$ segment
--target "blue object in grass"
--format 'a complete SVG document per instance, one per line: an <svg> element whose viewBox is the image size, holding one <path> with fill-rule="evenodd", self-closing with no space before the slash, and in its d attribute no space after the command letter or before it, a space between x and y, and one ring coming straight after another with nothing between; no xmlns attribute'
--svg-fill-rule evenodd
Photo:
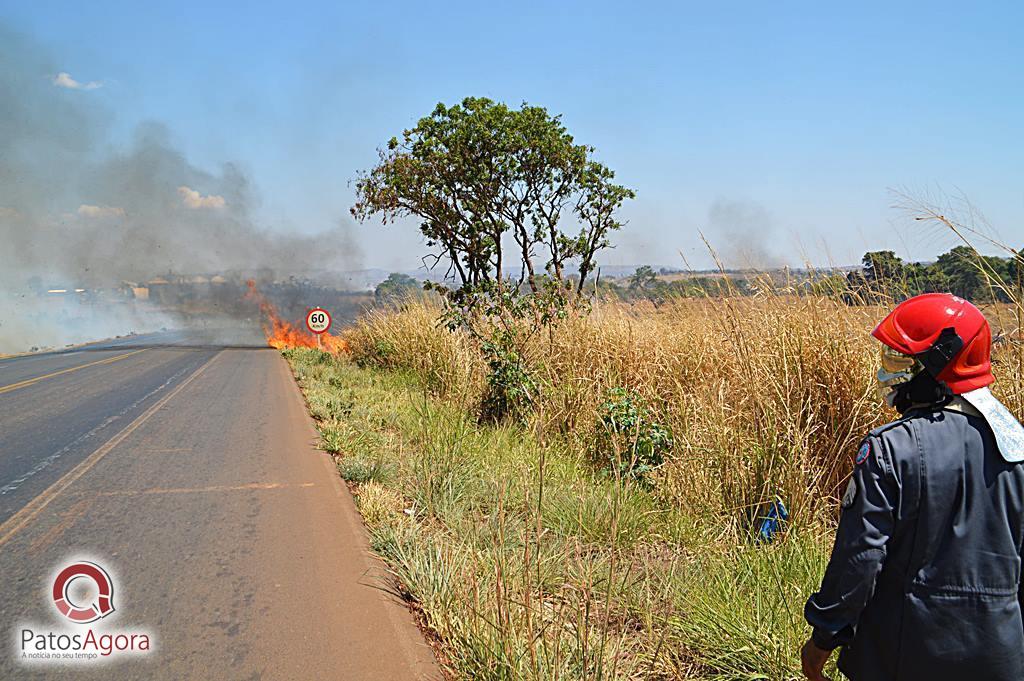
<svg viewBox="0 0 1024 681"><path fill-rule="evenodd" d="M784 521L788 520L789 514L784 504L781 499L777 498L770 506L762 521L757 538L759 542L771 542L779 532Z"/></svg>

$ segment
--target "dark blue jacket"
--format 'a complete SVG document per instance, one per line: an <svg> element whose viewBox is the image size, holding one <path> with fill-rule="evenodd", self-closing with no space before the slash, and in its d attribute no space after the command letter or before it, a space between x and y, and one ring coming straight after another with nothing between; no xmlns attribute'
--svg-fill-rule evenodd
<svg viewBox="0 0 1024 681"><path fill-rule="evenodd" d="M1024 465L1005 462L983 417L950 410L921 410L871 432L862 445L844 502L834 548L820 590L809 599L804 615L813 628L812 640L823 649L841 648L838 668L854 681L1021 681L1024 677L1024 625L1021 614L1021 554L1024 535Z"/></svg>

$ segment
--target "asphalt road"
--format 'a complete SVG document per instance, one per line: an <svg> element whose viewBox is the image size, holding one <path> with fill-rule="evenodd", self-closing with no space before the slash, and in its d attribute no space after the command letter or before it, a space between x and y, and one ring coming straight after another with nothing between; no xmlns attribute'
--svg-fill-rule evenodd
<svg viewBox="0 0 1024 681"><path fill-rule="evenodd" d="M404 606L386 592L383 567L370 556L360 519L328 456L315 449L316 435L285 361L244 334L230 340L169 333L125 339L62 352L0 359L0 616L6 644L0 651L0 678L237 679L344 679L357 681L441 678L432 655ZM151 636L150 652L96 662L57 665L22 659L22 631L84 632L91 627L98 633L143 632ZM50 595L55 573L78 558L100 563L113 577L115 613L89 625L66 622L57 610ZM93 600L85 587L80 604Z"/></svg>

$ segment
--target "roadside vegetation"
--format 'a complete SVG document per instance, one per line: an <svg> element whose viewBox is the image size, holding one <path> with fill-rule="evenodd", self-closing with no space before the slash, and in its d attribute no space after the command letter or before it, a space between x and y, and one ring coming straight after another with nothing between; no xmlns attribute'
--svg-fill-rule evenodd
<svg viewBox="0 0 1024 681"><path fill-rule="evenodd" d="M852 465L851 455L867 428L890 419L872 390L877 351L867 334L884 309L781 294L758 299L674 300L662 306L597 303L589 314L566 318L531 346L523 362L535 395L529 411L496 421L486 413L490 366L471 335L439 325L441 302L420 299L367 314L347 336L353 353L337 357L305 348L286 351L323 436L323 447L337 456L339 471L352 485L376 550L392 568L395 588L419 610L453 677L468 679L798 679L798 649L806 633L801 606L820 580L830 546L838 494ZM1021 404L1018 352L1005 342L999 346L997 391L1018 414ZM774 501L782 500L791 515L769 542L758 533ZM989 309L996 318L1012 311Z"/></svg>
<svg viewBox="0 0 1024 681"><path fill-rule="evenodd" d="M1017 260L983 258L966 242L970 230L927 208L920 217L962 238L967 248L931 267L906 266L888 252L867 254L861 273L747 273L668 286L649 268L637 270L628 297L600 288L596 259L623 225L616 212L634 195L545 109L524 104L519 109L470 97L453 106L440 105L380 151L378 165L359 177L354 217L415 218L431 252L426 262L445 265L450 287L434 284L414 293L410 278L394 275L376 290L377 305L345 333L348 352L336 357L311 348L285 350L341 476L350 481L376 550L393 570L391 586L417 610L452 678L477 680L650 679L798 680L798 651L807 634L801 609L823 573L842 489L859 442L869 429L891 418L873 389L879 349L868 333L895 299L955 280L987 294L989 316L1000 331L996 393L1021 414L1024 359L1018 340L1022 310Z"/></svg>

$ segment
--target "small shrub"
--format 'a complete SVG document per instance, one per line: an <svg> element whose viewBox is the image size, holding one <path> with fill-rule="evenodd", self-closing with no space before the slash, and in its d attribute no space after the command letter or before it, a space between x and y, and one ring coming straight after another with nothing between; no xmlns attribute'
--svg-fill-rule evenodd
<svg viewBox="0 0 1024 681"><path fill-rule="evenodd" d="M499 421L508 417L519 418L526 414L532 406L537 390L536 382L528 370L524 359L511 343L500 337L495 341L487 341L481 344L489 371L487 378L487 389L481 407L481 417L485 420Z"/></svg>
<svg viewBox="0 0 1024 681"><path fill-rule="evenodd" d="M666 454L671 450L673 442L671 433L667 427L654 420L649 410L640 396L627 388L618 387L609 390L598 411L598 433L595 442L595 459L609 473L623 479L631 479L645 484L649 484L648 475L664 463Z"/></svg>
<svg viewBox="0 0 1024 681"><path fill-rule="evenodd" d="M351 393L339 391L326 400L326 405L329 412L333 417L338 418L345 416L350 415L354 406L354 402Z"/></svg>
<svg viewBox="0 0 1024 681"><path fill-rule="evenodd" d="M309 396L308 401L311 414L318 420L323 421L340 419L351 414L354 404L351 393L342 391L327 393L320 393Z"/></svg>
<svg viewBox="0 0 1024 681"><path fill-rule="evenodd" d="M389 368L393 366L397 349L394 343L389 340L377 338L372 340L359 356L356 358L357 364L364 367L371 366L382 368Z"/></svg>
<svg viewBox="0 0 1024 681"><path fill-rule="evenodd" d="M321 434L321 442L320 447L322 450L332 454L338 454L345 451L348 441L344 431L338 428L321 426L319 430Z"/></svg>
<svg viewBox="0 0 1024 681"><path fill-rule="evenodd" d="M326 351L317 349L310 350L311 363L319 365L329 365L335 362L335 356Z"/></svg>
<svg viewBox="0 0 1024 681"><path fill-rule="evenodd" d="M340 460L337 465L339 472L344 479L352 482L361 484L371 482L386 484L392 479L395 473L395 467L381 457L370 460L360 457L345 457Z"/></svg>
<svg viewBox="0 0 1024 681"><path fill-rule="evenodd" d="M494 282L465 286L453 291L447 290L443 292L448 305L439 317L439 323L450 331L464 333L476 343L478 352L487 365L486 388L481 404L480 415L482 421L500 421L510 417L519 420L526 420L538 396L538 383L533 374L536 368L528 359L529 349L544 332L553 333L558 324L569 316L569 289L562 282L549 279L530 292L523 287L501 285Z"/></svg>

